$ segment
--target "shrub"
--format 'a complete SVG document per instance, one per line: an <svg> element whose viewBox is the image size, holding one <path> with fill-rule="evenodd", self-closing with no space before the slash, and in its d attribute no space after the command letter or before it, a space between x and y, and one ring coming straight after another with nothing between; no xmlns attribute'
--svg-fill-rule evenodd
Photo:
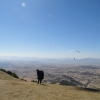
<svg viewBox="0 0 100 100"><path fill-rule="evenodd" d="M0 69L1 71L6 72L6 70L4 69Z"/></svg>
<svg viewBox="0 0 100 100"><path fill-rule="evenodd" d="M28 80L22 79L20 80L26 81Z"/></svg>
<svg viewBox="0 0 100 100"><path fill-rule="evenodd" d="M38 82L34 80L33 80L30 82Z"/></svg>
<svg viewBox="0 0 100 100"><path fill-rule="evenodd" d="M11 71L7 71L7 74L12 75L13 73Z"/></svg>
<svg viewBox="0 0 100 100"><path fill-rule="evenodd" d="M0 69L2 71L14 77L15 78L20 78L16 75L17 74L10 71L7 71L4 69Z"/></svg>
<svg viewBox="0 0 100 100"><path fill-rule="evenodd" d="M15 77L16 78L20 78L14 73L13 72L11 76Z"/></svg>

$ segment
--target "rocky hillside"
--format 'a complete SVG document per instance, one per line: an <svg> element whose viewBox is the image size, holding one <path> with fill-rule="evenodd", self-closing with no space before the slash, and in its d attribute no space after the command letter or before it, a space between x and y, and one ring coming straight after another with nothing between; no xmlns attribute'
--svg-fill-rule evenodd
<svg viewBox="0 0 100 100"><path fill-rule="evenodd" d="M58 84L54 84L42 83L41 85L36 83L37 82L28 82L15 78L4 72L0 71L0 100L100 100L100 91L94 91L86 90L82 88L70 86L63 86Z"/></svg>

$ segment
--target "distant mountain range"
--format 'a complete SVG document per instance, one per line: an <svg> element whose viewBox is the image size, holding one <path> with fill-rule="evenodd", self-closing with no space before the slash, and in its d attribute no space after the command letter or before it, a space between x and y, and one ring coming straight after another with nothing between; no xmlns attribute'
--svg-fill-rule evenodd
<svg viewBox="0 0 100 100"><path fill-rule="evenodd" d="M65 58L58 59L54 58L44 58L30 57L23 57L9 56L0 56L0 61L34 61L46 63L66 63L79 64L98 64L96 65L100 64L100 59L98 58L87 58L79 59Z"/></svg>

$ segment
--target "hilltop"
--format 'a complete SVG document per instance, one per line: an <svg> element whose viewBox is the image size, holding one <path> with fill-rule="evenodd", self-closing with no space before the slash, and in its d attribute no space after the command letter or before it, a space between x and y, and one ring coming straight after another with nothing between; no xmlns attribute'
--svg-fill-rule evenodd
<svg viewBox="0 0 100 100"><path fill-rule="evenodd" d="M63 86L58 84L54 84L42 83L41 85L36 83L37 82L27 82L13 77L1 71L0 72L0 100L100 100L100 92L98 91L88 91L82 88L70 86Z"/></svg>

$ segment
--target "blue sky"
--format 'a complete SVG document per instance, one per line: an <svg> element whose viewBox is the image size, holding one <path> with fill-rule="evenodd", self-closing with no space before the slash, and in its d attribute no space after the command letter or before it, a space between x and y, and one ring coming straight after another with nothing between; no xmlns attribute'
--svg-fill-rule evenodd
<svg viewBox="0 0 100 100"><path fill-rule="evenodd" d="M76 57L77 58L100 58L100 6L100 0L1 0L0 3L0 56L9 56L30 57L51 58L72 58ZM69 52L72 50L79 50L80 52L81 53L73 52Z"/></svg>

